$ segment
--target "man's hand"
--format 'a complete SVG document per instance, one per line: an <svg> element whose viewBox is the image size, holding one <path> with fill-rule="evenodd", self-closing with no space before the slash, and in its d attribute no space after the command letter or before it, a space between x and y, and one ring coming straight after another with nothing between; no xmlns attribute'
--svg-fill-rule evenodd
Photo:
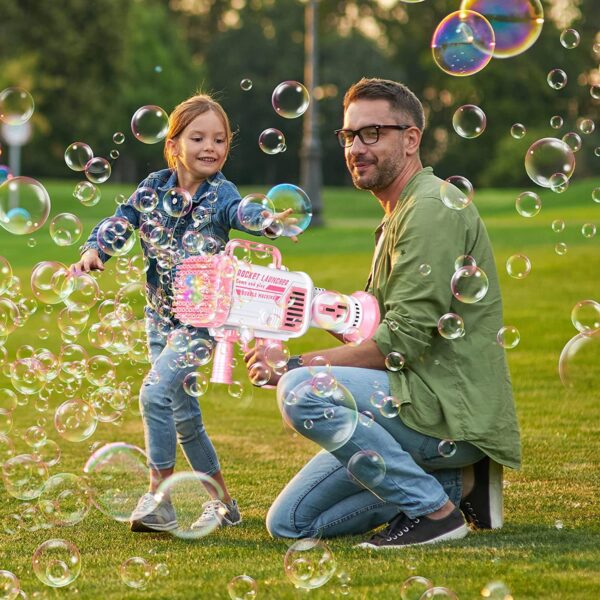
<svg viewBox="0 0 600 600"><path fill-rule="evenodd" d="M97 250L89 248L81 257L79 261L71 265L69 269L74 275L83 272L87 273L91 271L104 271L105 268L103 263L99 257Z"/></svg>
<svg viewBox="0 0 600 600"><path fill-rule="evenodd" d="M246 363L250 379L253 384L256 385L255 381L260 375L262 370L255 366L255 373L253 373L252 367L257 364L262 364L271 374L269 380L262 385L276 386L283 374L276 373L266 362L266 353L268 346L257 342L244 356L244 360Z"/></svg>

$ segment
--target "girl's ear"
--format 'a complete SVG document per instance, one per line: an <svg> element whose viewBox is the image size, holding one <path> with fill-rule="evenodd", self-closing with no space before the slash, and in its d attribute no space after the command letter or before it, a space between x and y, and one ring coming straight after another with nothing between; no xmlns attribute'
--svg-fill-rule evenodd
<svg viewBox="0 0 600 600"><path fill-rule="evenodd" d="M175 157L179 155L179 145L177 140L173 139L168 139L166 142L167 149L169 153L170 154Z"/></svg>

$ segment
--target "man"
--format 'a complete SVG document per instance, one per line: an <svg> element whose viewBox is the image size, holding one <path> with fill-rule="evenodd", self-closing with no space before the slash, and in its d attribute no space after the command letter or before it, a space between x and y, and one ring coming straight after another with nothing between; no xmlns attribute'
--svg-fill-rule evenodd
<svg viewBox="0 0 600 600"><path fill-rule="evenodd" d="M372 339L293 357L278 385L278 396L286 418L296 430L329 450L314 457L282 491L267 515L267 528L276 537L328 536L363 533L387 522L387 526L359 546L374 549L395 548L464 537L468 531L465 519L478 528L496 528L502 525L502 465L518 468L520 461L520 440L504 350L496 343L496 334L503 324L501 299L491 245L474 204L450 208L441 200L442 181L422 165L418 153L425 120L422 105L413 93L402 84L382 79L363 79L349 89L344 99L344 127L336 132L355 186L371 192L383 207L384 217L376 232L377 242L367 289L379 302L382 320ZM318 355L330 363L338 394L322 393L307 366ZM348 425L353 406L339 400L339 389L351 392L359 412L364 413L341 444L327 444L328 434ZM438 332L438 320L449 313L459 314L454 330ZM466 254L477 265L468 267L450 284ZM249 366L262 358L260 349L246 355Z"/></svg>

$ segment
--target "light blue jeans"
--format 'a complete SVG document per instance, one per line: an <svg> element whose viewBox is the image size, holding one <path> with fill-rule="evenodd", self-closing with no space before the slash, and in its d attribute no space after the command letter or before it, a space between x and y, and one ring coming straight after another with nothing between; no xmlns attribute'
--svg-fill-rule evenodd
<svg viewBox="0 0 600 600"><path fill-rule="evenodd" d="M182 384L187 374L195 371L196 367L173 368L169 367L182 355L167 346L167 336L176 326L169 327L152 309L146 307L146 326L152 369L159 377L158 382L152 383L147 377L140 390L140 407L144 428L146 450L150 467L154 469L167 469L175 466L177 441L179 443L191 468L210 475L220 470L218 459L214 447L207 434L202 419L198 399L186 393ZM187 328L193 338L206 336L201 329ZM158 322L162 327L155 327Z"/></svg>
<svg viewBox="0 0 600 600"><path fill-rule="evenodd" d="M268 530L273 537L297 538L321 535L325 537L363 533L389 521L401 512L412 518L432 513L442 507L450 499L458 507L462 491L461 468L474 463L484 457L483 452L468 442L456 441L456 452L450 457L441 456L439 449L440 439L424 435L404 425L399 417L386 418L370 404L370 398L376 388L390 395L387 372L349 367L335 367L330 370L337 381L349 390L356 401L358 412L371 411L376 421L367 427L359 421L349 440L339 448L330 452L322 451L306 464L281 492L269 510L266 522ZM382 457L386 468L385 477L369 491L350 476L346 467L354 454L362 450L373 450ZM305 437L316 441L314 431L305 427L306 420L322 418L325 410L332 407L331 400L311 392L301 397L300 410L293 410L293 427ZM306 367L289 371L280 381L278 393L285 396L298 385L311 377ZM336 419L343 419L346 409L335 405L335 415L329 421L334 428Z"/></svg>

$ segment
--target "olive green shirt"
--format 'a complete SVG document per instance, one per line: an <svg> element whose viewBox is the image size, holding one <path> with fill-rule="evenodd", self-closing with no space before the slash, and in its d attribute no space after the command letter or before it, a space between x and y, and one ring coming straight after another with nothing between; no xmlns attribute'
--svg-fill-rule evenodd
<svg viewBox="0 0 600 600"><path fill-rule="evenodd" d="M385 217L376 233L380 235L367 288L378 300L382 319L373 339L385 357L392 352L402 353L406 364L400 371L389 371L391 391L401 404L400 417L406 425L424 434L444 439L469 441L498 463L515 468L520 467L520 438L505 351L496 341L497 333L503 325L501 294L490 239L476 208L472 203L462 210L449 209L442 202L440 192L441 181L428 166L414 175L405 187L393 212ZM452 294L451 283L457 257L470 254L487 276L490 286L482 300L469 304L460 301ZM452 311L463 318L465 335L449 341L438 333L437 324L441 316Z"/></svg>

